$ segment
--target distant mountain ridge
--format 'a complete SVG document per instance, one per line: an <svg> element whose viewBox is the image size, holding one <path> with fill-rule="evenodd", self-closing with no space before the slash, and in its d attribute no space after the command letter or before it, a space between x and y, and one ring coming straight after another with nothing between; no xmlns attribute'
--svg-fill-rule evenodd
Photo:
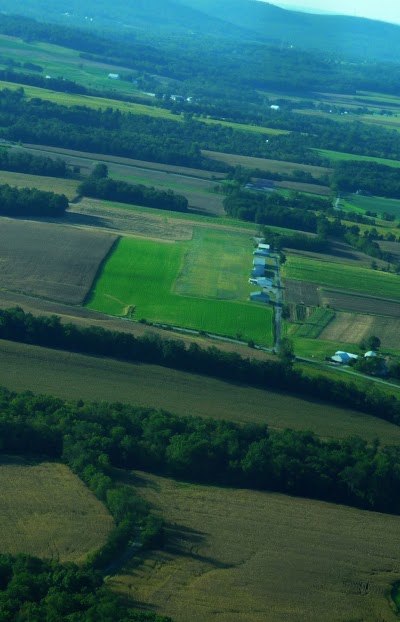
<svg viewBox="0 0 400 622"><path fill-rule="evenodd" d="M0 0L0 12L31 17L44 21L61 23L94 29L127 33L139 30L158 31L189 35L203 35L232 38L238 41L260 41L285 47L319 50L350 58L381 61L397 61L400 56L400 26L356 17L306 13L285 9L269 3L256 0L135 0L131 2L120 0L53 0L49 3L42 0Z"/></svg>

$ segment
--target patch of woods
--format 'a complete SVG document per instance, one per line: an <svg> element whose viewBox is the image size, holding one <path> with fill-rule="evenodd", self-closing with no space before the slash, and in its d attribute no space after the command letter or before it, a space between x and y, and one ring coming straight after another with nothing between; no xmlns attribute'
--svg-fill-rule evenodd
<svg viewBox="0 0 400 622"><path fill-rule="evenodd" d="M62 564L55 561L41 560L24 554L13 556L0 554L0 617L3 622L73 622L169 622L167 618L132 610L128 607L105 586L102 576L88 565L78 566L72 563Z"/></svg>
<svg viewBox="0 0 400 622"><path fill-rule="evenodd" d="M78 193L83 196L96 198L130 204L134 204L152 208L184 212L188 211L188 200L183 196L175 193L171 190L164 191L160 190L140 184L135 185L122 181L115 180L108 178L108 170L106 165L98 163L95 167L90 177L83 181L78 187Z"/></svg>
<svg viewBox="0 0 400 622"><path fill-rule="evenodd" d="M51 192L43 191L33 188L17 188L6 184L0 186L0 215L15 217L30 217L34 216L59 217L63 216L68 208L68 200L66 196Z"/></svg>
<svg viewBox="0 0 400 622"><path fill-rule="evenodd" d="M0 150L0 170L22 173L62 178L66 177L68 172L66 162L61 158L53 158L42 156L38 156L23 152L23 153L16 152L7 148L4 148Z"/></svg>
<svg viewBox="0 0 400 622"><path fill-rule="evenodd" d="M399 169L374 162L350 160L337 162L333 170L332 185L342 191L355 193L354 192L360 191L364 194L375 195L392 198L400 198L400 186Z"/></svg>

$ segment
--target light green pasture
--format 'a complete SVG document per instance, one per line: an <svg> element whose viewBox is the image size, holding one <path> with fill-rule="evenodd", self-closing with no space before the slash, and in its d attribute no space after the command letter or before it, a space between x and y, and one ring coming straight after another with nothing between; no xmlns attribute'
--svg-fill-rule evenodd
<svg viewBox="0 0 400 622"><path fill-rule="evenodd" d="M365 156L330 150L314 149L321 156L330 160L331 164L333 164L338 161L350 161L350 160L375 162L396 168L400 168L400 161L376 157L369 156Z"/></svg>
<svg viewBox="0 0 400 622"><path fill-rule="evenodd" d="M346 290L352 290L384 298L391 298L400 300L400 276L366 268L349 266L343 263L339 264L335 262L323 261L301 257L293 256L288 256L286 263L284 264L282 272L285 277L303 281L317 283L323 286Z"/></svg>
<svg viewBox="0 0 400 622"><path fill-rule="evenodd" d="M206 294L200 295L202 291L199 284L196 297L183 296L176 293L174 288L176 280L181 270L185 270L185 258L191 242L169 244L137 239L122 238L110 258L106 263L95 285L87 306L92 309L115 315L124 315L131 312L134 306L133 317L213 333L233 337L238 337L268 345L272 343L272 309L265 305L237 300L222 300L204 297L211 292L206 287ZM213 274L216 281L225 254L230 252L228 244L216 255L214 264L203 268ZM250 270L252 262L251 245L249 240L248 262L247 269ZM236 277L238 285L243 278L241 273ZM206 283L211 278L207 273L204 278Z"/></svg>

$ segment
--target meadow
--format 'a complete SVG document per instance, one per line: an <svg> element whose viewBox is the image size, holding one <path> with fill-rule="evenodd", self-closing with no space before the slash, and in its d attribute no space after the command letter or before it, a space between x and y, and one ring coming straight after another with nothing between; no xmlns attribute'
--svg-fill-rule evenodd
<svg viewBox="0 0 400 622"><path fill-rule="evenodd" d="M166 520L167 545L161 550L152 553L144 559L137 558L108 582L113 589L150 610L169 615L177 622L266 622L340 622L353 620L394 622L398 618L391 606L390 593L392 585L400 577L400 518L322 502L276 494L187 484L134 471L130 479L144 497Z"/></svg>
<svg viewBox="0 0 400 622"><path fill-rule="evenodd" d="M214 333L267 345L272 344L272 310L267 306L243 300L223 300L216 298L206 298L200 286L197 290L197 297L182 296L175 292L175 283L178 276L185 267L185 257L190 248L190 242L174 243L164 243L138 239L122 238L103 268L101 273L94 286L87 304L88 308L115 315L127 315L140 319ZM235 252L230 249L228 236L228 244L220 248L211 266L204 242L204 251L207 258L204 268L206 279L214 279L218 282L221 264L232 261ZM249 274L252 266L252 246L249 239L247 269ZM240 288L243 277L240 273L235 278ZM235 290L235 282L230 287Z"/></svg>
<svg viewBox="0 0 400 622"><path fill-rule="evenodd" d="M99 265L110 250L117 238L114 234L67 227L58 224L2 218L0 232L0 287L2 288L73 304L81 304L89 291L98 269Z"/></svg>
<svg viewBox="0 0 400 622"><path fill-rule="evenodd" d="M65 195L69 200L73 200L77 195L77 187L79 182L75 180L26 174L0 170L0 184L7 184L14 187L23 188L36 188L43 191L49 191Z"/></svg>
<svg viewBox="0 0 400 622"><path fill-rule="evenodd" d="M383 445L395 444L400 446L400 427L375 417L315 400L309 400L275 391L259 389L149 364L134 364L101 357L90 356L1 340L0 345L0 372L2 385L11 390L18 391L30 390L36 394L48 394L68 400L102 401L127 403L140 407L146 407L166 410L180 416L196 416L245 424L269 425L273 429L310 430L319 436L332 439L359 436L369 442L378 437ZM253 356L250 350L247 356ZM364 384L369 381L361 379ZM341 374L341 380L346 378Z"/></svg>
<svg viewBox="0 0 400 622"><path fill-rule="evenodd" d="M327 287L331 287L343 290L351 290L368 294L383 298L391 298L400 300L400 277L393 274L360 267L355 267L343 263L338 270L338 264L334 262L311 259L299 256L288 255L287 261L282 268L283 275L287 278L314 283Z"/></svg>
<svg viewBox="0 0 400 622"><path fill-rule="evenodd" d="M361 211L369 211L378 213L380 215L384 212L394 214L398 221L400 218L400 200L381 197L356 195L351 195L347 200L352 205L353 205Z"/></svg>
<svg viewBox="0 0 400 622"><path fill-rule="evenodd" d="M346 342L358 344L369 336L374 335L378 336L381 341L382 348L388 348L396 350L400 350L400 317L396 318L378 316L362 314L342 313L337 313L334 320L327 325L321 332L320 337L323 340L339 342Z"/></svg>
<svg viewBox="0 0 400 622"><path fill-rule="evenodd" d="M0 531L0 549L2 553L18 554L23 553L64 562L69 561L82 562L90 552L93 552L102 546L113 526L113 519L103 504L90 492L79 478L71 472L67 466L55 463L30 464L15 457L9 458L3 455L0 464L0 511L2 518L2 527Z"/></svg>
<svg viewBox="0 0 400 622"><path fill-rule="evenodd" d="M333 310L328 308L318 307L314 311L309 318L308 318L296 329L294 333L297 337L318 338L322 331L328 327L334 318L336 313Z"/></svg>
<svg viewBox="0 0 400 622"><path fill-rule="evenodd" d="M336 161L348 161L352 160L359 161L367 161L374 162L395 168L400 168L400 161L370 156L365 156L330 150L314 149L319 154L323 157L329 159L333 165Z"/></svg>

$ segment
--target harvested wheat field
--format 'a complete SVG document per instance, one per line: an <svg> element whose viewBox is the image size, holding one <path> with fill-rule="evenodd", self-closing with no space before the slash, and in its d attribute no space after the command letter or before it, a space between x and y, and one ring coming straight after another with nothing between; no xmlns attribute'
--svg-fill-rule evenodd
<svg viewBox="0 0 400 622"><path fill-rule="evenodd" d="M172 617L177 622L393 622L398 619L390 604L390 585L400 578L400 517L369 512L332 504L277 494L183 484L160 477L133 473L132 482L167 522L167 544L163 550L153 552L144 560L136 559L118 575L108 581L113 589L126 595L141 606Z"/></svg>
<svg viewBox="0 0 400 622"><path fill-rule="evenodd" d="M192 239L193 228L190 223L181 222L173 218L169 218L167 214L150 214L144 210L129 209L130 206L89 198L85 198L72 206L66 215L66 222L72 224L105 228L123 232L130 235L158 240L177 241L183 241Z"/></svg>
<svg viewBox="0 0 400 622"><path fill-rule="evenodd" d="M332 341L352 343L360 343L361 340L373 335L378 336L381 341L382 348L400 349L400 318L383 317L363 314L341 313L337 313L333 321L320 333L319 338L325 341Z"/></svg>
<svg viewBox="0 0 400 622"><path fill-rule="evenodd" d="M74 474L65 465L53 463L43 463L33 466L16 459L2 459L0 466L0 513L1 517L0 552L13 554L24 553L60 561L81 561L91 552L102 546L113 525L113 519L106 509Z"/></svg>
<svg viewBox="0 0 400 622"><path fill-rule="evenodd" d="M110 250L118 236L108 233L82 230L57 224L1 218L0 223L0 288L6 289L73 304L81 304L89 291L100 264Z"/></svg>
<svg viewBox="0 0 400 622"><path fill-rule="evenodd" d="M310 430L323 438L343 438L357 435L370 442L378 438L383 445L400 445L400 427L378 418L358 412L341 408L315 400L310 401L283 393L258 389L153 365L128 363L100 357L88 356L0 340L0 371L1 385L11 390L18 391L30 390L37 394L48 394L65 399L78 399L129 403L135 406L167 410L182 416L199 416L250 424L268 425L272 428L281 429Z"/></svg>

